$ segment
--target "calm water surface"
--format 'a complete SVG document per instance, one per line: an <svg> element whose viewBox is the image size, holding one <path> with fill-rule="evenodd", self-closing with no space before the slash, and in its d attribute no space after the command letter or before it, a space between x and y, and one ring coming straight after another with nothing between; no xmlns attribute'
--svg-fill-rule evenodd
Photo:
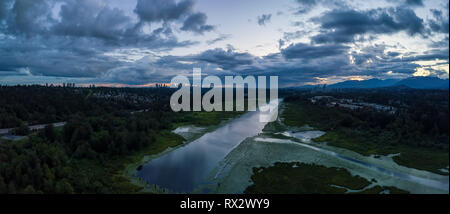
<svg viewBox="0 0 450 214"><path fill-rule="evenodd" d="M229 152L245 139L259 134L267 123L260 121L260 114L265 114L258 111L247 113L222 127L212 132L206 134L185 146L153 160L143 166L141 170L137 172L137 176L150 184L155 184L160 187L169 189L176 192L191 192L197 187L202 184L209 174ZM280 100L271 102L271 105L276 105Z"/></svg>

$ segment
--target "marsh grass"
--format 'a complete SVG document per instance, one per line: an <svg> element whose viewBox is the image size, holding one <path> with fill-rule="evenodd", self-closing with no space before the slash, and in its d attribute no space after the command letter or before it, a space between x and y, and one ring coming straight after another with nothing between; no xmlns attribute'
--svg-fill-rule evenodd
<svg viewBox="0 0 450 214"><path fill-rule="evenodd" d="M252 178L253 184L245 190L245 194L333 194L356 193L378 194L388 190L390 194L406 193L408 192L392 187L386 187L376 186L368 189L371 182L359 176L352 175L345 169L341 168L320 166L315 164L293 163L284 163L277 162L273 166L265 168L264 167L254 168Z"/></svg>

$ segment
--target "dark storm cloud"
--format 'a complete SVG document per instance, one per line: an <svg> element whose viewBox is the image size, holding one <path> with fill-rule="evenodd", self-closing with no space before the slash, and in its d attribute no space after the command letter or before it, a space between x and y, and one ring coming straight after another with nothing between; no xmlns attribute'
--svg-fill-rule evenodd
<svg viewBox="0 0 450 214"><path fill-rule="evenodd" d="M286 59L282 54L278 53L276 54L272 54L257 60L253 65L244 67L244 68L235 72L241 75L255 75L278 76L280 82L280 86L285 87L283 86L301 85L308 82L315 82L317 77L324 77L336 75L345 75L346 72L350 72L351 70L346 56L342 54L326 57L312 58L305 61L298 59Z"/></svg>
<svg viewBox="0 0 450 214"><path fill-rule="evenodd" d="M346 43L356 41L363 37L376 37L381 34L392 34L398 32L405 32L410 36L421 35L428 36L434 33L448 34L448 10L433 10L426 23L416 15L409 5L407 8L404 0L397 4L405 8L381 8L361 11L353 9L340 0L327 1L319 0L296 0L295 12L306 12L321 4L329 8L323 14L312 20L320 27L318 32L310 27L305 19L295 25L293 32L285 32L279 43L280 52L258 57L246 52L238 52L233 48L223 49L217 48L185 56L161 56L160 51L167 51L175 48L192 46L198 42L180 40L177 33L189 32L196 35L215 30L214 26L208 24L206 14L194 10L194 0L137 0L136 8L128 11L113 7L106 1L78 0L0 0L0 76L21 75L36 75L62 77L87 77L95 79L99 82L134 84L145 84L149 82L168 82L171 77L181 74L191 76L193 67L201 67L206 75L279 75L280 85L313 82L319 77L362 75L376 77L390 71L407 75L411 75L418 66L413 61L442 59L448 61L448 36L442 40L442 35L432 39L428 48L417 53L403 53L401 48L369 44L362 44L370 47L360 47L355 42L350 50ZM205 43L210 45L226 39L231 35L223 34L216 38L211 36ZM294 39L313 39L310 44L302 43L290 44ZM260 24L268 23L271 16L267 13ZM137 51L136 56L132 61L128 60L133 54L126 51ZM53 8L62 5L59 11Z"/></svg>
<svg viewBox="0 0 450 214"><path fill-rule="evenodd" d="M429 25L432 31L435 32L448 34L449 32L449 20L448 9L446 15L444 15L444 12L435 9L431 9L431 11L434 17L434 20L430 20L429 23ZM448 8L448 3L447 6Z"/></svg>
<svg viewBox="0 0 450 214"><path fill-rule="evenodd" d="M120 63L115 60L102 54L102 52L95 47L85 46L79 39L68 43L65 39L53 38L36 38L26 41L22 40L6 39L0 41L0 71L7 71L20 73L21 69L28 68L31 75L55 76L60 77L93 77L108 69L118 65ZM93 45L90 41L87 45Z"/></svg>
<svg viewBox="0 0 450 214"><path fill-rule="evenodd" d="M65 36L86 37L92 37L109 41L116 41L122 39L127 29L132 27L130 17L126 16L123 11L116 8L102 7L95 2L82 0L83 1L70 1L66 4L62 6L59 14L61 19L61 21L54 25L52 29L56 34Z"/></svg>
<svg viewBox="0 0 450 214"><path fill-rule="evenodd" d="M322 58L330 56L333 56L340 55L344 53L348 50L349 46L331 44L333 45L310 45L302 43L296 43L298 44L293 44L281 50L281 53L285 58L290 59L305 59Z"/></svg>
<svg viewBox="0 0 450 214"><path fill-rule="evenodd" d="M344 50L348 48L341 45L325 45L319 46L304 44L297 44L281 50L281 53L276 53L261 57L256 57L248 53L237 53L231 49L227 51L220 49L206 51L189 59L201 61L215 64L224 69L221 73L214 74L219 76L230 75L279 76L280 86L300 85L309 82L315 82L317 77L326 77L332 75L344 75L348 72L351 72L353 68L349 65L348 57Z"/></svg>
<svg viewBox="0 0 450 214"><path fill-rule="evenodd" d="M264 57L257 57L248 53L236 52L232 49L225 50L221 49L214 49L206 51L200 54L183 57L164 57L157 61L158 67L163 65L167 68L177 69L181 72L189 72L193 65L207 69L210 64L223 69L217 75L227 75L231 73L237 75L278 75L282 86L293 85L299 85L309 82L316 82L318 78L357 76L364 76L396 78L388 75L398 75L404 78L412 75L419 66L413 61L422 60L448 59L448 55L441 47L430 51L426 51L422 54L415 53L407 54L395 51L399 47L382 45L370 45L358 51L349 52L350 48L342 43L356 41L357 36L364 35L374 37L379 34L391 34L402 31L411 36L418 35L426 36L427 30L423 20L417 17L412 9L404 8L382 8L364 11L358 11L350 9L341 4L335 3L331 12L326 12L323 17L313 19L322 27L319 35L329 35L335 33L335 41L318 42L313 40L313 44L299 43L290 45L284 48L288 39L298 38L309 33L300 30L291 34L285 34L285 40L280 40L280 53L271 54ZM194 63L188 65L176 62L183 61ZM205 69L204 73L211 74L211 70Z"/></svg>
<svg viewBox="0 0 450 214"><path fill-rule="evenodd" d="M388 53L387 51L387 55L390 57L396 57L400 55L401 53L393 51L389 51Z"/></svg>
<svg viewBox="0 0 450 214"><path fill-rule="evenodd" d="M0 22L6 17L7 13L7 9L8 5L10 2L10 0L3 0L1 1L0 2Z"/></svg>
<svg viewBox="0 0 450 214"><path fill-rule="evenodd" d="M33 1L25 0L17 0L15 1L6 1L6 4L13 3L10 11L6 11L5 19L6 19L7 26L6 28L9 33L14 34L21 34L29 36L33 35L38 34L46 33L46 28L45 23L46 23L52 20L48 17L50 13L50 7L53 2L52 1L38 0Z"/></svg>
<svg viewBox="0 0 450 214"><path fill-rule="evenodd" d="M183 56L167 56L159 57L155 60L150 60L146 57L133 63L122 63L121 65L109 70L101 76L101 79L108 82L132 84L143 84L148 83L150 79L154 82L168 82L173 77L177 75L184 75L190 77L192 76L192 67L201 67L204 74L221 76L228 75L235 73L242 74L240 73L246 66L251 66L256 61L256 57L248 53L243 53L237 52L231 47L226 50L218 48L205 51L199 54ZM222 68L218 70L217 68Z"/></svg>
<svg viewBox="0 0 450 214"><path fill-rule="evenodd" d="M421 0L406 0L405 3L405 4L413 6L424 6L423 1Z"/></svg>
<svg viewBox="0 0 450 214"><path fill-rule="evenodd" d="M174 0L138 0L135 12L139 17L141 21L148 22L160 22L179 21L184 19L183 25L180 29L184 31L188 31L193 32L199 34L213 30L214 26L206 24L207 18L206 14L201 12L193 12L194 0L185 0L177 2Z"/></svg>
<svg viewBox="0 0 450 214"><path fill-rule="evenodd" d="M184 21L182 28L181 26L181 30L186 31L190 31L198 34L202 34L205 32L212 31L214 28L214 26L210 25L206 25L207 16L203 13L195 13L191 15Z"/></svg>
<svg viewBox="0 0 450 214"><path fill-rule="evenodd" d="M232 49L224 50L220 48L216 48L218 49L209 50L202 53L196 56L192 57L193 59L206 62L215 64L225 70L230 70L242 65L251 65L254 61L254 56L248 53L242 53L236 52Z"/></svg>
<svg viewBox="0 0 450 214"><path fill-rule="evenodd" d="M194 1L190 0L184 0L177 3L175 0L138 0L137 7L136 5L135 13L139 16L142 21L152 22L177 20L191 13L194 5Z"/></svg>
<svg viewBox="0 0 450 214"><path fill-rule="evenodd" d="M134 68L116 57L104 54L125 48L143 48L154 51L166 51L178 47L191 46L199 42L188 41L180 41L173 32L173 28L178 24L183 24L184 30L201 34L212 29L211 25L206 24L206 15L202 13L194 13L192 9L194 2L189 0L181 1L171 1L139 0L135 12L138 17L132 17L121 9L112 7L104 2L84 0L0 0L0 69L1 75L35 75L65 77L99 77L105 72L119 68ZM163 22L160 26L149 31L146 27L154 22ZM61 7L55 15L55 6ZM122 75L127 75L125 71Z"/></svg>
<svg viewBox="0 0 450 214"><path fill-rule="evenodd" d="M263 25L264 25L269 22L270 22L272 15L270 14L264 14L262 15L257 17L258 23L258 25L262 26Z"/></svg>
<svg viewBox="0 0 450 214"><path fill-rule="evenodd" d="M364 11L358 11L350 9L346 10L333 10L324 14L323 16L313 19L313 21L321 25L322 33L312 38L315 43L327 43L331 42L338 43L345 43L354 41L356 35L375 34L390 34L402 31L406 32L412 36L418 34L425 35L425 30L424 23L422 19L416 16L413 10L405 8L389 8L385 9L376 9Z"/></svg>
<svg viewBox="0 0 450 214"><path fill-rule="evenodd" d="M103 77L114 82L141 84L149 79L161 81L167 81L169 76L180 74L191 76L192 67L201 67L203 72L208 75L216 75L220 77L228 75L254 75L279 76L280 86L300 85L307 83L316 82L318 78L338 77L355 75L391 78L396 77L386 73L391 70L393 74L405 77L411 76L419 66L413 61L423 60L448 59L448 53L440 49L435 49L431 51L427 51L420 55L416 53L404 54L400 58L400 53L393 51L386 51L396 46L376 45L364 47L358 52L350 52L347 46L334 44L328 45L314 45L301 43L289 46L280 52L261 57L257 57L245 52L236 52L232 47L227 50L219 49L209 50L196 55L182 56L169 56L161 57L157 61L148 63L143 60L132 65L128 65L113 69ZM166 75L160 74L158 70L164 70ZM353 62L349 61L349 56L353 56ZM215 71L215 68L222 68L223 70Z"/></svg>
<svg viewBox="0 0 450 214"><path fill-rule="evenodd" d="M166 22L160 27L144 34L143 29L148 22L152 21L169 21L186 15L191 9L186 9L187 5L191 5L190 1L185 3L181 2L177 4L173 2L167 1L162 2L158 1L139 1L136 10L144 14L153 14L151 18L147 16L143 17L139 14L140 20L136 23L121 10L102 5L95 1L85 0L78 1L72 0L61 7L60 15L61 21L55 24L52 28L54 34L63 36L82 37L95 38L103 41L105 45L122 46L139 46L154 49L170 50L175 47L184 47L195 43L187 41L179 42L173 33L171 25ZM168 14L161 15L152 11L158 6L162 7L160 11L166 11ZM156 4L148 6L152 2ZM174 14L179 12L179 16ZM206 22L206 18L201 21Z"/></svg>
<svg viewBox="0 0 450 214"><path fill-rule="evenodd" d="M193 13L192 9L194 2L190 0L181 1L177 3L173 0L139 0L136 7L135 11L138 16L137 22L127 15L123 10L106 5L101 2L88 0L68 0L54 1L36 0L32 1L26 0L7 0L2 2L0 9L6 11L8 4L12 6L10 10L5 12L1 12L2 16L7 22L3 24L0 23L3 33L14 35L26 35L27 37L40 36L68 36L68 40L74 39L74 37L101 40L105 45L124 46L143 46L149 48L154 48L171 49L178 46L184 46L194 44L187 41L179 42L172 31L173 26L169 22L184 23L181 30L191 31L199 34L211 30L215 27L206 24L207 16L201 12ZM150 23L163 21L162 26L150 32L144 32L144 28ZM52 18L51 14L56 2L62 3L57 19Z"/></svg>
<svg viewBox="0 0 450 214"><path fill-rule="evenodd" d="M145 57L133 63L124 63L120 66L115 67L102 74L99 79L104 82L111 83L118 83L138 85L142 84L146 84L150 82L168 82L170 78L174 76L183 74L187 76L191 72L192 67L189 68L188 65L184 65L177 62L178 57L167 56L159 59L155 61L147 59L149 57Z"/></svg>

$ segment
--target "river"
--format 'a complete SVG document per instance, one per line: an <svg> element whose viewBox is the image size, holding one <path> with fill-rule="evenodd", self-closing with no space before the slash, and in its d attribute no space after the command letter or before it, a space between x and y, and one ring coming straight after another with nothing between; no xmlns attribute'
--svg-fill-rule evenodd
<svg viewBox="0 0 450 214"><path fill-rule="evenodd" d="M267 123L260 121L261 111L247 113L240 117L186 145L148 162L135 175L149 184L154 184L161 188L168 189L173 192L186 193L192 192L200 187L211 185L212 177L217 181L217 177L228 177L226 176L219 176L225 168L232 167L225 174L232 177L222 180L223 184L221 188L226 189L226 193L243 191L248 182L252 167L270 164L276 161L291 161L310 162L319 164L345 168L364 177L368 174L372 176L367 178L376 178L379 183L384 183L418 193L433 193L437 190L448 193L448 176L442 176L405 167L395 167L392 160L381 160L363 157L353 152L328 146L327 149L320 148L308 143L301 143L283 139L258 137ZM281 147L268 144L264 145L260 142L289 144L305 148L301 150L289 147ZM315 137L321 132L309 131L311 136L293 136L305 142L309 142L311 137ZM232 165L233 159L237 160ZM228 183L226 179L231 179ZM244 139L248 142L243 143Z"/></svg>
<svg viewBox="0 0 450 214"><path fill-rule="evenodd" d="M175 192L191 192L197 187L205 183L205 180L213 169L218 166L219 162L241 142L247 138L254 136L262 132L266 122L260 122L260 116L274 116L263 113L259 111L249 112L212 132L206 134L194 141L180 148L153 160L143 166L141 170L137 172L137 176L150 184L155 184L163 188L169 189ZM276 105L281 100L275 100L268 105Z"/></svg>

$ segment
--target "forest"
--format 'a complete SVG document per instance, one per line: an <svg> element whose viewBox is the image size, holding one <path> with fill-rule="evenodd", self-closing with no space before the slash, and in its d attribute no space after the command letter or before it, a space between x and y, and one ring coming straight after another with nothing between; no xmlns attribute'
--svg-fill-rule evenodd
<svg viewBox="0 0 450 214"><path fill-rule="evenodd" d="M314 92L310 91L294 91L286 92L284 100L288 106L282 117L286 118L285 123L292 126L301 126L307 124L326 132L324 136L314 139L318 142L327 142L331 145L341 147L355 151L364 155L384 155L401 153L393 158L399 164L415 168L428 170L440 174L449 174L438 170L448 167L449 135L449 123L448 90L422 90L387 88L385 89L334 90ZM367 107L363 108L351 109L338 106L331 106L326 102L320 102L312 103L310 98L315 96L330 96L340 99L349 99L392 106L397 111L390 113Z"/></svg>
<svg viewBox="0 0 450 214"><path fill-rule="evenodd" d="M183 138L170 132L175 126L188 124L207 125L217 124L222 120L236 115L235 113L219 112L207 114L188 112L173 112L169 106L169 99L173 89L165 88L142 89L112 88L73 88L32 86L18 87L0 87L0 115L2 127L12 127L19 126L26 130L28 124L49 123L59 121L67 121L66 126L56 128L49 124L43 129L36 132L23 131L28 134L28 139L17 141L0 140L0 193L134 193L139 189L120 174L125 164L137 158L141 153L152 154L160 152L170 146L182 144ZM139 97L144 99L135 99Z"/></svg>
<svg viewBox="0 0 450 214"><path fill-rule="evenodd" d="M106 112L113 112L123 110L133 111L158 107L157 105L162 97L167 97L172 91L166 88L148 88L144 89L128 88L81 88L59 87L46 87L35 85L29 86L0 86L0 128L18 127L22 122L30 125L66 121L73 115L78 114L89 117L89 116L100 115ZM139 97L144 97L148 99L136 99Z"/></svg>

